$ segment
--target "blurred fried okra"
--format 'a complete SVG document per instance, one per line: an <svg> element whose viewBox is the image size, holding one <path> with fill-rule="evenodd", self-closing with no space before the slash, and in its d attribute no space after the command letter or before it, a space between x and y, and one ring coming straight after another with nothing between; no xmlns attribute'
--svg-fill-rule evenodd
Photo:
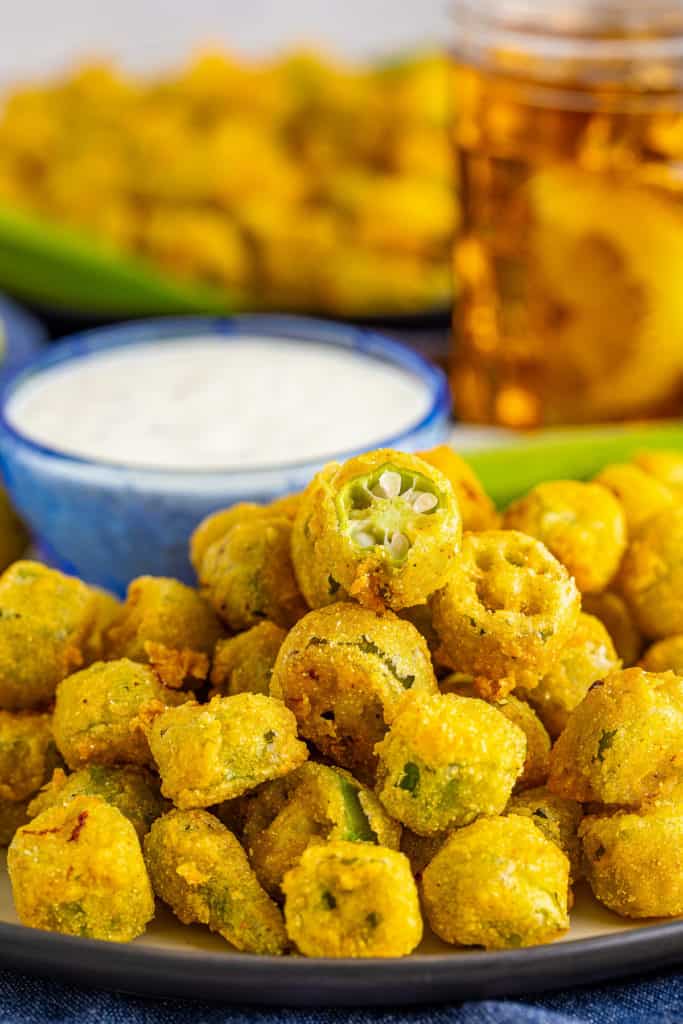
<svg viewBox="0 0 683 1024"><path fill-rule="evenodd" d="M568 858L570 865L570 882L575 882L582 876L581 859L581 846L578 836L578 829L582 819L583 812L581 804L576 801L564 798L551 793L544 787L538 787L513 796L507 806L506 815L512 814L529 818L546 837L560 848Z"/></svg>
<svg viewBox="0 0 683 1024"><path fill-rule="evenodd" d="M308 610L295 578L290 549L292 530L291 520L283 516L257 514L238 518L230 528L207 548L202 558L199 573L200 588L221 620L232 630L240 631L251 627L266 619L284 628L290 627Z"/></svg>
<svg viewBox="0 0 683 1024"><path fill-rule="evenodd" d="M493 706L482 700L449 694L416 697L407 702L394 719L387 734L376 749L379 758L377 793L387 811L413 831L422 835L431 835L468 824L481 815L495 815L502 812L523 769L526 750L525 734Z"/></svg>
<svg viewBox="0 0 683 1024"><path fill-rule="evenodd" d="M443 586L458 555L461 533L461 517L457 501L449 481L437 468L415 456L385 449L354 457L342 465L330 464L317 475L304 493L293 528L292 552L297 578L310 606L319 606L341 597L340 590L376 611L397 610L425 602L434 591Z"/></svg>
<svg viewBox="0 0 683 1024"><path fill-rule="evenodd" d="M569 639L576 625L580 608L580 597L573 579L541 542L518 531L502 530L465 534L459 559L445 587L434 596L432 603L434 625L449 658L459 671L472 675L478 692L485 697L500 698L520 684L533 684L552 664Z"/></svg>
<svg viewBox="0 0 683 1024"><path fill-rule="evenodd" d="M644 652L640 664L647 672L660 672L671 671L678 675L683 677L683 634L678 634L658 641L653 644Z"/></svg>
<svg viewBox="0 0 683 1024"><path fill-rule="evenodd" d="M505 528L523 532L543 542L548 549L567 569L581 592L598 592L606 588L616 573L626 546L626 520L623 508L612 492L599 484L567 480L557 480L539 484L524 497L513 503L507 510L504 517Z"/></svg>
<svg viewBox="0 0 683 1024"><path fill-rule="evenodd" d="M566 726L569 715L585 696L594 683L620 668L621 664L606 628L598 619L581 612L575 630L553 666L533 688L520 693L535 709L551 737L555 740Z"/></svg>
<svg viewBox="0 0 683 1024"><path fill-rule="evenodd" d="M215 648L211 673L212 695L222 695L229 696L244 692L268 694L272 672L278 652L286 636L285 630L271 622L263 622L236 636L219 640Z"/></svg>
<svg viewBox="0 0 683 1024"><path fill-rule="evenodd" d="M478 478L467 462L447 444L417 453L423 460L436 467L450 482L457 499L462 517L462 527L464 531L479 531L498 528L500 524L500 517L493 502L487 494Z"/></svg>
<svg viewBox="0 0 683 1024"><path fill-rule="evenodd" d="M314 743L323 754L354 773L363 781L372 782L376 765L375 744L381 739L407 693L436 693L437 686L427 646L419 632L409 623L388 612L381 616L351 603L339 603L310 612L291 630L280 649L271 680L271 693L282 700L295 714L302 736Z"/></svg>
<svg viewBox="0 0 683 1024"><path fill-rule="evenodd" d="M219 820L205 810L174 810L155 821L144 842L145 858L155 892L167 904L184 924L199 923L206 925L241 951L270 955L283 954L288 943L281 912L260 885L239 842Z"/></svg>
<svg viewBox="0 0 683 1024"><path fill-rule="evenodd" d="M117 808L133 825L140 841L149 830L153 822L170 807L161 797L158 780L143 768L132 766L119 767L91 764L69 775L57 768L51 780L31 802L28 807L28 818L34 818L50 807L65 806L78 796L94 796Z"/></svg>
<svg viewBox="0 0 683 1024"><path fill-rule="evenodd" d="M586 875L596 898L614 912L629 918L676 916L683 914L683 806L661 807L644 814L620 812L604 816L589 816L583 819L579 832L582 841Z"/></svg>
<svg viewBox="0 0 683 1024"><path fill-rule="evenodd" d="M150 747L162 779L162 793L182 809L207 807L238 796L264 782L284 775L300 766L309 755L305 744L298 740L295 716L279 701L261 694L244 693L229 697L215 697L206 705L191 703L164 710L152 721L148 734Z"/></svg>
<svg viewBox="0 0 683 1024"><path fill-rule="evenodd" d="M672 490L677 497L683 496L683 454L677 450L646 450L638 453L633 457L633 462L646 473Z"/></svg>
<svg viewBox="0 0 683 1024"><path fill-rule="evenodd" d="M401 827L387 815L374 793L343 770L308 761L288 776L263 785L249 797L243 829L243 839L253 867L261 883L269 893L278 894L284 874L296 864L308 846L335 840L376 843L396 850L399 846Z"/></svg>
<svg viewBox="0 0 683 1024"><path fill-rule="evenodd" d="M548 732L533 708L524 700L513 694L508 694L497 700L491 700L492 705L511 722L522 730L526 738L526 754L523 771L516 781L514 791L537 786L545 782L548 774L551 743ZM459 673L452 673L438 683L442 693L451 693L468 698L480 698L471 676Z"/></svg>
<svg viewBox="0 0 683 1024"><path fill-rule="evenodd" d="M202 683L208 676L210 656L223 631L210 605L192 588L174 579L159 577L144 576L132 581L128 588L126 600L116 620L109 628L106 641L108 658L128 658L134 661L152 664L165 686L180 688L188 679Z"/></svg>
<svg viewBox="0 0 683 1024"><path fill-rule="evenodd" d="M621 594L610 590L594 595L584 595L582 601L583 610L601 621L609 633L617 655L621 659L623 668L631 667L637 662L643 647L643 639L628 605Z"/></svg>
<svg viewBox="0 0 683 1024"><path fill-rule="evenodd" d="M135 830L121 812L98 798L81 796L64 806L52 807L18 830L9 848L8 867L16 910L21 923L31 927L109 941L128 942L142 933L154 914L154 898Z"/></svg>
<svg viewBox="0 0 683 1024"><path fill-rule="evenodd" d="M96 599L93 590L81 582L35 562L19 561L10 566L0 578L0 707L10 710L31 709L47 703L53 698L58 683L84 662L83 650L96 615Z"/></svg>
<svg viewBox="0 0 683 1024"><path fill-rule="evenodd" d="M14 509L4 488L0 487L0 571L3 571L15 561L19 559L28 547L30 539L26 528Z"/></svg>
<svg viewBox="0 0 683 1024"><path fill-rule="evenodd" d="M516 948L548 942L558 937L568 928L568 886L569 862L565 854L526 817L511 815L504 817L481 819L452 834L423 872L422 881L423 904L427 918L434 932L445 941L465 946L482 946L488 949Z"/></svg>
<svg viewBox="0 0 683 1024"><path fill-rule="evenodd" d="M570 715L566 727L552 750L548 788L555 794L584 802L595 802L607 805L634 806L653 796L675 776L679 775L683 762L683 679L672 673L648 673L639 667L610 674L603 682L594 685L581 703Z"/></svg>
<svg viewBox="0 0 683 1024"><path fill-rule="evenodd" d="M625 514L628 533L632 535L648 518L673 504L676 499L671 489L636 465L631 463L615 463L607 466L596 476L594 482L600 484L610 490L620 502Z"/></svg>
<svg viewBox="0 0 683 1024"><path fill-rule="evenodd" d="M286 874L283 883L285 898L285 918L288 935L303 955L318 957L387 957L406 956L414 950L422 938L422 927L417 890L407 858L398 851L371 844L335 841L322 845L310 846L304 853L298 864Z"/></svg>
<svg viewBox="0 0 683 1024"><path fill-rule="evenodd" d="M654 639L661 638L683 632L683 506L673 506L648 519L637 532L628 547L622 563L618 579L618 585L629 606L642 633Z"/></svg>
<svg viewBox="0 0 683 1024"><path fill-rule="evenodd" d="M108 662L97 662L88 668L67 677L57 689L53 726L56 743L69 768L74 770L90 763L148 765L153 763L142 721L146 711L178 704L188 699L188 695L164 687L151 667L124 658Z"/></svg>

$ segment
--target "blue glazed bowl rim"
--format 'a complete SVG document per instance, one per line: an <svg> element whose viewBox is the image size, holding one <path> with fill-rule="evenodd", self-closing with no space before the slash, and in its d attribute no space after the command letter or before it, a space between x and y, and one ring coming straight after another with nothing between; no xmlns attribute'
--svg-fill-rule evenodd
<svg viewBox="0 0 683 1024"><path fill-rule="evenodd" d="M378 441L375 448L400 448L402 443L415 434L428 430L447 418L450 412L450 393L445 373L411 348L375 330L315 318L274 314L242 314L233 316L176 316L148 318L95 328L69 335L22 367L19 372L0 385L0 436L36 454L56 460L61 464L125 473L134 472L152 477L220 479L244 476L260 477L275 473L304 471L330 461L342 461L356 454L357 448L322 456L264 466L242 466L223 469L183 469L137 466L74 455L34 441L9 423L6 412L9 399L28 380L53 367L99 352L135 344L176 339L196 335L220 337L227 341L257 334L264 338L337 346L406 370L427 386L430 398L429 408L422 418L398 434Z"/></svg>

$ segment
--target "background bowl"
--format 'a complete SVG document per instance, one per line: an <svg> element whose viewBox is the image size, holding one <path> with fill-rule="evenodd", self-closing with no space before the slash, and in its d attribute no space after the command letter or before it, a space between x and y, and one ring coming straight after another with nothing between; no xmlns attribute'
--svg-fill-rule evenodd
<svg viewBox="0 0 683 1024"><path fill-rule="evenodd" d="M5 412L11 395L29 379L47 369L95 352L122 346L184 338L191 344L193 337L209 335L229 342L251 336L336 346L355 351L359 357L404 369L428 388L430 397L428 414L398 436L378 437L369 447L394 447L409 451L430 447L445 440L450 406L447 383L442 372L411 350L376 333L354 327L302 318L258 315L229 318L193 317L155 319L99 329L74 336L44 354L5 385L0 398L0 456L5 481L13 501L30 526L41 553L52 565L121 594L130 580L141 574L168 575L189 581L193 578L187 555L188 535L206 514L239 501L267 502L279 496L302 489L324 462L348 457L356 452L330 452L327 458L255 469L216 471L183 471L133 468L71 456L28 440L9 423Z"/></svg>

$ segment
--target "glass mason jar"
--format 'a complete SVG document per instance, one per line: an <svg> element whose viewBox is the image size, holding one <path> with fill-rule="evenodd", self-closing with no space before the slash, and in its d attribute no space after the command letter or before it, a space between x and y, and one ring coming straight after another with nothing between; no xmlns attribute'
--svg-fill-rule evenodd
<svg viewBox="0 0 683 1024"><path fill-rule="evenodd" d="M456 0L455 129L463 218L453 257L460 291L455 310L452 382L457 414L465 420L517 427L674 415L683 412L683 0Z"/></svg>

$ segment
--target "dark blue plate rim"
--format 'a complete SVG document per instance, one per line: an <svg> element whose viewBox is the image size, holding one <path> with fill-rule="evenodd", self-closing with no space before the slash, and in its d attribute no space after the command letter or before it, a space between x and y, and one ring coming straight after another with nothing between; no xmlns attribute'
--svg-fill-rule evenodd
<svg viewBox="0 0 683 1024"><path fill-rule="evenodd" d="M391 1006L530 994L554 988L581 985L670 966L683 961L683 921L640 926L621 932L512 951L455 953L373 960L282 958L185 950L115 944L54 934L5 923L0 924L0 954L3 966L72 982L145 996L217 1000L237 1004L292 1006Z"/></svg>

